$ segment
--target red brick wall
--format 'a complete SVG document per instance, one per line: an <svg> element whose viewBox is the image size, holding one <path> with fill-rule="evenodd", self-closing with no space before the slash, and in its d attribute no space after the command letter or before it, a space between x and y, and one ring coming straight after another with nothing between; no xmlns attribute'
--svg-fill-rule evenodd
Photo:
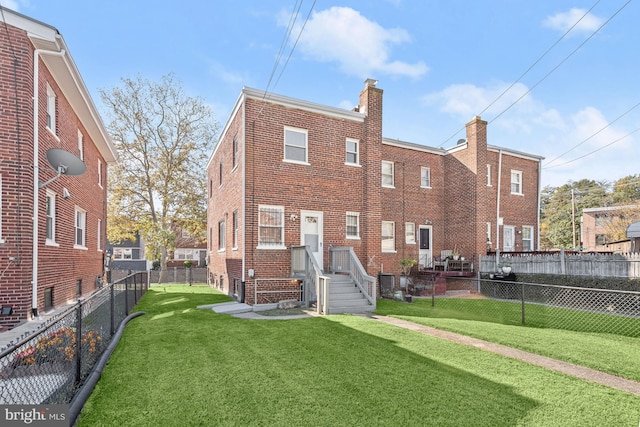
<svg viewBox="0 0 640 427"><path fill-rule="evenodd" d="M106 246L106 163L44 64L40 60L38 82L39 125L39 181L43 183L57 174L46 161L45 153L50 148L61 148L78 155L78 128L84 134L84 157L86 172L80 176L62 176L38 192L38 225L38 311L44 311L44 288L53 287L54 306L76 300L76 280L82 280L82 292L85 296L96 288L96 277L103 274L103 251L98 249L98 233L100 233L101 250ZM0 36L2 70L0 74L0 84L2 109L9 112L0 123L1 152L3 159L0 169L2 177L2 233L5 242L0 244L0 269L6 273L0 278L0 304L8 304L14 307L14 317L0 317L0 327L11 327L28 319L31 311L32 279L32 266L33 164L33 49L24 32L10 27L11 42L17 57L18 116L16 116L12 53L8 51L5 31ZM46 245L46 188L56 193L56 246ZM74 249L74 219L75 205L86 211L86 249ZM55 137L46 127L47 82L57 94ZM102 189L98 184L98 161L102 162ZM63 198L63 187L72 195L70 199ZM9 256L17 261L8 265ZM97 229L101 219L101 230Z"/></svg>

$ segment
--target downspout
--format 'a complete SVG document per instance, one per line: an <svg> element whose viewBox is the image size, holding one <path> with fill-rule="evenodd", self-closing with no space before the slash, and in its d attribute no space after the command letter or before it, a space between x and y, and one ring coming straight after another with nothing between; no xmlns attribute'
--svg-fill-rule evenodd
<svg viewBox="0 0 640 427"><path fill-rule="evenodd" d="M540 250L540 235L541 213L541 182L542 164L542 160L539 160L538 171L538 189L537 212L537 233L536 246L535 250Z"/></svg>
<svg viewBox="0 0 640 427"><path fill-rule="evenodd" d="M241 206L242 216L241 243L242 247L241 260L241 265L242 269L241 278L242 290L241 301L243 304L246 300L246 279L245 275L246 267L246 249L245 245L246 241L245 237L246 223L246 205L245 201L246 193L246 120L246 105L243 100L242 109L242 135L241 139L242 143L242 158L241 191Z"/></svg>
<svg viewBox="0 0 640 427"><path fill-rule="evenodd" d="M52 51L41 49L34 49L33 96L34 103L33 114L33 127L34 125L33 139L33 211L32 264L32 318L38 317L38 263L39 205L39 105L39 58L40 54L46 54L58 56L63 56L66 54L65 50L57 51Z"/></svg>
<svg viewBox="0 0 640 427"><path fill-rule="evenodd" d="M498 169L497 191L496 210L496 264L497 266L499 262L500 240L500 232L499 234L500 226L500 206L501 184L502 158L502 149L499 150Z"/></svg>

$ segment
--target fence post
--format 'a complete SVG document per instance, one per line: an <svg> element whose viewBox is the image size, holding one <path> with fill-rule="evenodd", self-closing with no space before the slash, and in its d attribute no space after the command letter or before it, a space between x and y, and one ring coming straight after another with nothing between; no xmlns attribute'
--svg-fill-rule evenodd
<svg viewBox="0 0 640 427"><path fill-rule="evenodd" d="M137 273L133 276L134 286L134 306L136 305L138 301L137 286Z"/></svg>
<svg viewBox="0 0 640 427"><path fill-rule="evenodd" d="M124 295L125 293L125 316L128 316L129 312L128 301L128 285L129 277L128 277L124 279L125 290Z"/></svg>
<svg viewBox="0 0 640 427"><path fill-rule="evenodd" d="M525 323L525 285L523 282L521 285L521 312L522 310L521 317L521 322L523 326Z"/></svg>
<svg viewBox="0 0 640 427"><path fill-rule="evenodd" d="M115 330L115 294L114 289L115 285L112 283L108 286L110 286L110 337L114 336Z"/></svg>
<svg viewBox="0 0 640 427"><path fill-rule="evenodd" d="M76 310L76 327L75 336L76 344L75 349L76 355L75 378L75 382L76 384L80 383L81 377L81 358L82 342L81 344L82 336L82 303L79 299Z"/></svg>

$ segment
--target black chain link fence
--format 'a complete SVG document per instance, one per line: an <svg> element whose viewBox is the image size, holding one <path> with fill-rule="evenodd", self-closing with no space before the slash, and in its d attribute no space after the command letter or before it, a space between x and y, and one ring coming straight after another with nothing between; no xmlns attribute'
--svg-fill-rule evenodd
<svg viewBox="0 0 640 427"><path fill-rule="evenodd" d="M148 288L148 272L138 272L105 287L51 319L41 329L0 352L0 404L69 404L76 392L90 373L100 356L106 348L117 329Z"/></svg>
<svg viewBox="0 0 640 427"><path fill-rule="evenodd" d="M584 332L607 333L632 337L640 337L640 292L585 288L501 280L479 279L467 279L469 291L454 291L442 296L431 295L433 307L446 308L453 318L458 311L462 318L469 318L505 324L520 324L536 327L570 330Z"/></svg>

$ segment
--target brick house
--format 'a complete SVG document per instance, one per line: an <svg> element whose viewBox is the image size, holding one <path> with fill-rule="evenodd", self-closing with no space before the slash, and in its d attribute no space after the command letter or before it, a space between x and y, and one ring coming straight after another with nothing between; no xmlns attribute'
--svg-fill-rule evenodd
<svg viewBox="0 0 640 427"><path fill-rule="evenodd" d="M622 231L626 231L626 227L632 223L638 216L637 212L640 212L640 205L631 205L629 206L616 206L592 208L586 208L582 210L582 214L580 222L580 245L587 251L599 251L619 253L627 253L631 251L631 241L629 238L615 239L612 240L609 235L613 228L618 227Z"/></svg>
<svg viewBox="0 0 640 427"><path fill-rule="evenodd" d="M55 307L71 302L95 290L104 271L104 250L106 246L106 190L107 164L117 160L114 146L101 120L63 38L55 28L10 10L3 8L5 24L0 32L0 147L2 158L0 165L0 303L3 308L0 317L0 329L11 328ZM52 149L62 150L83 163L86 169L82 175L58 174L48 161L46 155Z"/></svg>
<svg viewBox="0 0 640 427"><path fill-rule="evenodd" d="M487 144L487 123L477 117L467 124L467 138L450 149L430 147L382 137L382 90L369 78L359 98L359 105L353 112L247 88L243 89L208 163L209 191L208 209L209 275L213 285L249 304L264 304L287 298L320 299L319 295L304 288L318 285L305 274L299 275L297 252L300 246L307 246L322 275L339 272L374 282L373 286L357 284L373 307L379 291L374 279L381 271L400 274L400 260L407 258L418 260L420 269L429 269L442 250L456 250L472 264L488 250L534 250L538 248L540 165L541 157ZM353 265L359 264L358 271L345 271ZM330 277L341 280L344 275Z"/></svg>

